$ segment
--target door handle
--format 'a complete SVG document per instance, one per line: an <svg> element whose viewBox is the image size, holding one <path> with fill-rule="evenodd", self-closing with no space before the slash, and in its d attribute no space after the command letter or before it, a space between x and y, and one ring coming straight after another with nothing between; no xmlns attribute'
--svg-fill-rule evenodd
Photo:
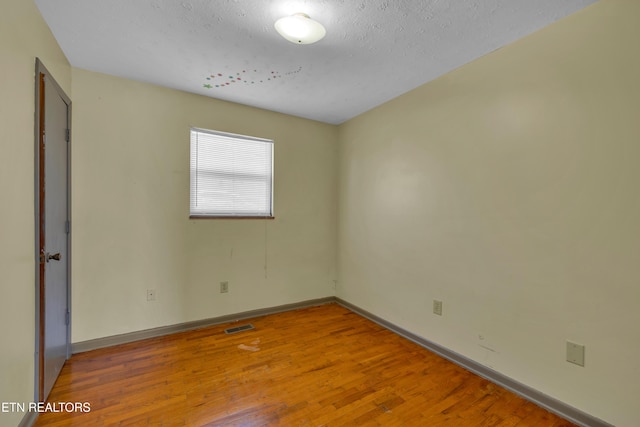
<svg viewBox="0 0 640 427"><path fill-rule="evenodd" d="M48 262L51 260L60 261L61 259L61 255L62 254L58 253L52 255L48 253L46 253L46 261Z"/></svg>

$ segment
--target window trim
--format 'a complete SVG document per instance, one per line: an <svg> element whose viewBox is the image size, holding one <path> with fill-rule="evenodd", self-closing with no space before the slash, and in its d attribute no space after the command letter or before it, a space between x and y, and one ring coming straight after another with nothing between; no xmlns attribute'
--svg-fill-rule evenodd
<svg viewBox="0 0 640 427"><path fill-rule="evenodd" d="M270 139L251 136L202 128L191 125L189 133L190 139L193 131L198 132L226 137L267 143L271 144L271 177L270 188L271 186L270 209L271 215L257 216L259 215L232 215L200 214L195 214L191 213L191 196L192 190L191 175L192 171L191 166L192 155L190 142L189 159L190 164L189 169L189 219L201 220L202 219L221 219L258 220L271 220L275 219L274 210L274 152L275 144L274 140Z"/></svg>

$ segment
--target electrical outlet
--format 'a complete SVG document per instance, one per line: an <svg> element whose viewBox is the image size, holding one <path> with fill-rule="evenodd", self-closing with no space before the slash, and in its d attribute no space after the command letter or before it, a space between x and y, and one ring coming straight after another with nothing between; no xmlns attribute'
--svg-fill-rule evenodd
<svg viewBox="0 0 640 427"><path fill-rule="evenodd" d="M147 301L154 301L156 298L156 291L153 289L148 289L147 292Z"/></svg>
<svg viewBox="0 0 640 427"><path fill-rule="evenodd" d="M434 314L442 316L442 301L438 300L433 300L433 312Z"/></svg>
<svg viewBox="0 0 640 427"><path fill-rule="evenodd" d="M571 363L581 366L585 366L585 346L580 344L572 343L574 342L566 341L566 360Z"/></svg>
<svg viewBox="0 0 640 427"><path fill-rule="evenodd" d="M220 282L220 293L228 293L229 291L229 285L228 281L222 281L224 282Z"/></svg>

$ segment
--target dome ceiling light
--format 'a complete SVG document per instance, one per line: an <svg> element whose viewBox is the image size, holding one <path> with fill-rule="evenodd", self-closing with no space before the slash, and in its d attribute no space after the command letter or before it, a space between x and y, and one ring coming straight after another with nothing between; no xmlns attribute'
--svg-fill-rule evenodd
<svg viewBox="0 0 640 427"><path fill-rule="evenodd" d="M290 16L281 18L275 22L275 28L280 35L290 42L297 44L312 44L322 39L325 35L326 31L323 25L312 19L307 15L303 13L297 13Z"/></svg>

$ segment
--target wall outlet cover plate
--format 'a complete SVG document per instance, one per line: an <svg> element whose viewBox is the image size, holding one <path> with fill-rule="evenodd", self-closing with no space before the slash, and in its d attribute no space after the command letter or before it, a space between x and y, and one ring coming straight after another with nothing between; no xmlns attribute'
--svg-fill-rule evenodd
<svg viewBox="0 0 640 427"><path fill-rule="evenodd" d="M585 366L585 347L586 346L568 341L566 343L566 360L571 363L581 366Z"/></svg>

